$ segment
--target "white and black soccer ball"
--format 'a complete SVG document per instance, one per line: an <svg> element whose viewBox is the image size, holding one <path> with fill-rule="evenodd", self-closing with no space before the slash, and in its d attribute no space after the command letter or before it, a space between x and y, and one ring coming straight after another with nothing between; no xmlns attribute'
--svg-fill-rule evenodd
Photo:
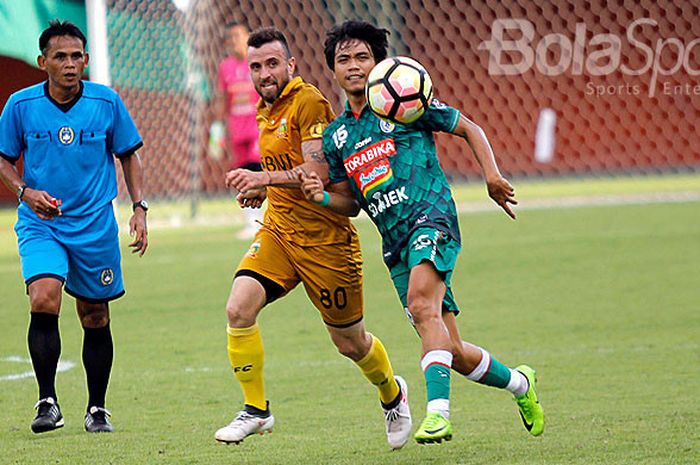
<svg viewBox="0 0 700 465"><path fill-rule="evenodd" d="M428 73L422 65L412 58L400 56L386 58L375 66L370 72L365 90L368 104L371 110L379 117L399 124L409 124L419 119L424 113L432 98L432 81Z"/></svg>

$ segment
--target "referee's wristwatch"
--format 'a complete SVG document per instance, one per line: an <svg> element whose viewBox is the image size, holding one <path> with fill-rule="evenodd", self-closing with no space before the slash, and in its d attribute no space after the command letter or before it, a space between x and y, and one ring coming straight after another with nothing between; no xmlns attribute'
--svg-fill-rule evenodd
<svg viewBox="0 0 700 465"><path fill-rule="evenodd" d="M148 203L147 201L142 199L142 200L132 203L132 209L134 212L137 208L141 208L144 212L144 213L148 211L149 207Z"/></svg>
<svg viewBox="0 0 700 465"><path fill-rule="evenodd" d="M18 200L20 200L21 201L25 192L25 190L28 186L26 184L22 184L17 188L16 193Z"/></svg>

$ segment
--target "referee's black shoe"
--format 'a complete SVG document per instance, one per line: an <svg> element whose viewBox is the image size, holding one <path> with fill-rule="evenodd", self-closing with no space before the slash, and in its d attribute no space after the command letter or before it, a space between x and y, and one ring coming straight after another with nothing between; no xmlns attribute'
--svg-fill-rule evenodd
<svg viewBox="0 0 700 465"><path fill-rule="evenodd" d="M64 426L64 420L58 404L55 399L51 397L47 397L38 401L34 407L37 411L37 414L31 424L31 428L34 433L40 433L50 431Z"/></svg>
<svg viewBox="0 0 700 465"><path fill-rule="evenodd" d="M101 407L91 406L85 416L85 431L96 433L103 432L113 432L113 427L108 418L111 414L109 411Z"/></svg>

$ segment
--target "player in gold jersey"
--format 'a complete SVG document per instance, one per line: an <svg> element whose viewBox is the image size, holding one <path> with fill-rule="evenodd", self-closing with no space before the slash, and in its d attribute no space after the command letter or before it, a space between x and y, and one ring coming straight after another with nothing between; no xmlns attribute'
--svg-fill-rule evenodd
<svg viewBox="0 0 700 465"><path fill-rule="evenodd" d="M239 203L244 207L258 207L267 196L268 204L264 224L237 269L226 308L228 319L228 352L233 371L243 391L245 405L230 424L218 430L214 438L224 443L239 443L248 435L269 431L274 423L265 394L263 375L264 349L256 318L262 308L302 283L311 301L320 312L331 339L340 352L354 362L368 380L378 388L381 403L384 410L388 443L396 450L405 444L411 431L411 421L405 381L394 374L387 354L380 340L366 331L363 324L362 260L357 232L349 220L320 205L309 202L299 189L301 173L313 171L327 174L328 169L322 149L322 131L335 118L330 105L318 89L294 75L295 63L284 35L276 29L266 28L252 33L248 41L248 61L252 80L261 98L257 107L257 120L259 125L262 173L238 168L227 173L226 184L239 192Z"/></svg>

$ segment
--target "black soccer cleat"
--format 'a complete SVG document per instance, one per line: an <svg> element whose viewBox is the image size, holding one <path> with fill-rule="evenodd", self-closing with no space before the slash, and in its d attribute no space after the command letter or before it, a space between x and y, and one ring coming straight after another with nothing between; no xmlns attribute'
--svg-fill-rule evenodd
<svg viewBox="0 0 700 465"><path fill-rule="evenodd" d="M94 433L107 432L112 432L114 431L113 427L108 418L111 414L109 411L101 407L91 406L85 416L85 431Z"/></svg>
<svg viewBox="0 0 700 465"><path fill-rule="evenodd" d="M40 433L54 430L64 426L64 420L58 404L52 397L50 397L39 400L33 408L37 409L37 414L31 424L31 428L34 433Z"/></svg>

